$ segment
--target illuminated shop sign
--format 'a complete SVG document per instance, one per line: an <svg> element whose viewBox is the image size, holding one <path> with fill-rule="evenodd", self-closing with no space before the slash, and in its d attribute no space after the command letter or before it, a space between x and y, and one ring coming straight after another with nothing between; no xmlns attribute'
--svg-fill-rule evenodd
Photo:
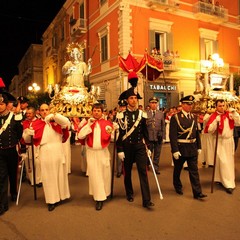
<svg viewBox="0 0 240 240"><path fill-rule="evenodd" d="M170 91L176 91L177 89L175 85L168 85L154 84L150 84L149 87L151 90L155 90Z"/></svg>

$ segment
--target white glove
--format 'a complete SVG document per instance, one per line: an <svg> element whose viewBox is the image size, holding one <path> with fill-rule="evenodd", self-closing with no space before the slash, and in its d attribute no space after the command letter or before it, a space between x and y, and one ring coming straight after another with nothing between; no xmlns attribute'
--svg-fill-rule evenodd
<svg viewBox="0 0 240 240"><path fill-rule="evenodd" d="M198 155L200 155L202 150L200 149L198 149Z"/></svg>
<svg viewBox="0 0 240 240"><path fill-rule="evenodd" d="M26 129L27 135L34 136L35 132L33 129L28 128Z"/></svg>
<svg viewBox="0 0 240 240"><path fill-rule="evenodd" d="M21 156L22 160L21 158L22 162L24 159L24 162L27 158L27 154L25 153L21 153Z"/></svg>
<svg viewBox="0 0 240 240"><path fill-rule="evenodd" d="M125 156L124 152L119 152L118 154L118 158L122 161L124 161Z"/></svg>
<svg viewBox="0 0 240 240"><path fill-rule="evenodd" d="M235 113L233 112L237 111L233 108L229 108L229 112L231 113Z"/></svg>
<svg viewBox="0 0 240 240"><path fill-rule="evenodd" d="M216 121L219 122L220 122L221 119L219 115L217 116L216 117Z"/></svg>
<svg viewBox="0 0 240 240"><path fill-rule="evenodd" d="M51 113L47 115L44 120L46 120L44 121L48 123L53 120L54 116L54 115L55 114Z"/></svg>
<svg viewBox="0 0 240 240"><path fill-rule="evenodd" d="M152 152L148 149L147 153L148 157L150 157L151 159Z"/></svg>
<svg viewBox="0 0 240 240"><path fill-rule="evenodd" d="M113 122L113 126L114 130L118 130L119 129L119 125L115 122Z"/></svg>
<svg viewBox="0 0 240 240"><path fill-rule="evenodd" d="M88 121L88 125L91 126L95 121L95 119L93 118L89 118Z"/></svg>
<svg viewBox="0 0 240 240"><path fill-rule="evenodd" d="M173 155L174 159L178 160L181 155L179 151L178 152L174 152Z"/></svg>

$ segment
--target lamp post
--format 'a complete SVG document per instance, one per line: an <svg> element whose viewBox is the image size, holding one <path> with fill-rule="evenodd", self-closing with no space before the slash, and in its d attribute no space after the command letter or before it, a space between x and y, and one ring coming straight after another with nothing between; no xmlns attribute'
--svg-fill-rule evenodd
<svg viewBox="0 0 240 240"><path fill-rule="evenodd" d="M37 83L33 83L32 85L28 87L28 90L31 92L35 93L39 91L40 89L40 85L39 87Z"/></svg>
<svg viewBox="0 0 240 240"><path fill-rule="evenodd" d="M224 63L223 59L219 57L219 54L215 53L210 56L209 56L208 60L201 60L201 72L204 73L204 87L205 91L204 91L206 95L208 94L209 86L209 77L211 73L215 73L217 74L222 73L224 65Z"/></svg>

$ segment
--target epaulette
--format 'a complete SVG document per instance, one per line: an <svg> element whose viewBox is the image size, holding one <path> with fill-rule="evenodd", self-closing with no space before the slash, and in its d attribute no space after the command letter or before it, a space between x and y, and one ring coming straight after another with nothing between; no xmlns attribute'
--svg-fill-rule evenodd
<svg viewBox="0 0 240 240"><path fill-rule="evenodd" d="M14 120L17 121L22 121L23 119L23 117L21 113L18 113L14 115Z"/></svg>
<svg viewBox="0 0 240 240"><path fill-rule="evenodd" d="M116 117L118 119L122 119L124 116L123 112L117 112Z"/></svg>
<svg viewBox="0 0 240 240"><path fill-rule="evenodd" d="M146 119L148 118L147 113L148 112L143 111L142 113L142 117Z"/></svg>

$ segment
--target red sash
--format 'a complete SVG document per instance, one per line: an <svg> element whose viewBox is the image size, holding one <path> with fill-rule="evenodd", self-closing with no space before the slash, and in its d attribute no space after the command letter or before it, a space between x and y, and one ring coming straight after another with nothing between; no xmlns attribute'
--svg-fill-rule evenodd
<svg viewBox="0 0 240 240"><path fill-rule="evenodd" d="M32 128L33 128L35 132L34 137L33 136L34 145L37 146L39 145L42 139L43 133L44 128L46 124L46 122L40 119L35 120L37 121L32 122ZM51 125L54 131L55 131L59 134L63 135L62 141L63 143L66 142L69 136L69 133L68 128L62 129L60 125L55 122L50 122Z"/></svg>
<svg viewBox="0 0 240 240"><path fill-rule="evenodd" d="M220 134L222 134L224 127L224 121L227 117L228 119L230 129L233 129L234 127L234 120L229 118L229 112L227 111L223 114L218 114L218 112L213 113L210 117L208 122L204 130L204 133L208 133L208 129L211 123L215 120L218 115L220 116L220 121L219 128L218 130Z"/></svg>
<svg viewBox="0 0 240 240"><path fill-rule="evenodd" d="M87 144L89 147L93 147L94 133L94 128L97 122L99 124L101 131L101 142L102 148L103 148L107 147L110 142L111 138L111 133L107 132L107 128L110 127L113 129L113 126L111 122L107 120L101 118L101 119L95 121L91 126L92 131L86 138ZM85 126L87 123L83 125Z"/></svg>

